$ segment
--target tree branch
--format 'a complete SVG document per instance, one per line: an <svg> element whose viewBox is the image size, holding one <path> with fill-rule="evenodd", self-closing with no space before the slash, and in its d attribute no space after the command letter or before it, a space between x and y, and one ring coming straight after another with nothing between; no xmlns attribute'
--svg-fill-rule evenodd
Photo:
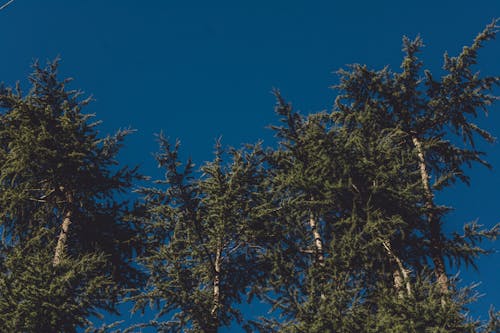
<svg viewBox="0 0 500 333"><path fill-rule="evenodd" d="M13 0L9 0L9 1L0 7L0 11L4 9L8 6L13 2L15 1Z"/></svg>

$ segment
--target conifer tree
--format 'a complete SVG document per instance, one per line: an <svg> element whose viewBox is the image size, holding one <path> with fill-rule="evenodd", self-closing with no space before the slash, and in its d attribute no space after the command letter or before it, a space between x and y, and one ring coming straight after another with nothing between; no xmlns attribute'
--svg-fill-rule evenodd
<svg viewBox="0 0 500 333"><path fill-rule="evenodd" d="M0 246L0 332L74 332L91 324L88 318L103 310L115 312L118 299L128 292L135 311L156 310L155 320L131 326L123 332L149 327L161 332L215 332L236 322L249 332L451 332L490 333L499 331L499 313L491 312L487 323L468 317L468 305L478 299L472 287L458 288L458 281L449 273L462 264L474 266L477 258L488 252L479 246L481 241L498 237L498 226L484 231L477 223L465 224L463 234L443 232L449 207L439 204L435 194L459 181L470 183L466 169L476 163L490 167L476 144L478 139L493 142L493 136L473 122L497 99L492 90L500 83L500 76L482 76L473 70L481 46L496 36L496 20L456 57L444 56L444 74L436 79L417 57L423 45L422 39L403 39L404 56L400 71L374 70L355 64L341 72L333 111L302 116L277 92L276 110L282 125L272 127L278 138L278 147L263 149L260 144L225 150L217 141L214 159L196 170L193 161L181 162L178 141L173 147L163 135L159 135L160 151L156 159L166 176L153 187L138 190L144 200L132 213L128 203L117 200L115 195L128 192L134 180L141 178L136 169L120 168L115 159L128 130L101 139L91 116L82 112L90 100L81 99L79 92L66 90L69 80L57 80L57 61L44 68L35 63L30 92L23 94L20 87L0 89L0 227L3 235ZM247 320L238 305L255 297L270 303L272 314L265 318Z"/></svg>
<svg viewBox="0 0 500 333"><path fill-rule="evenodd" d="M149 304L154 304L158 310L155 320L138 326L151 326L162 332L216 332L221 328L229 325L233 319L240 323L243 319L242 314L235 305L241 302L245 292L260 280L265 262L261 258L261 247L256 243L257 239L267 237L258 226L259 219L254 215L259 204L259 187L262 182L263 174L258 145L251 150L230 150L231 163L226 163L221 145L217 143L214 161L206 163L201 169L202 176L194 170L194 165L189 159L184 165L179 160L179 141L173 148L166 138L160 135L161 152L157 156L158 165L165 170L165 179L156 183L166 188L147 188L140 191L146 196L145 221L148 238L145 255L138 260L150 274L146 289L132 298L136 303L136 309L143 309Z"/></svg>
<svg viewBox="0 0 500 333"><path fill-rule="evenodd" d="M53 233L46 229L42 229L26 241L3 249L0 266L0 332L77 332L77 328L91 326L90 316L101 316L99 310L115 311L109 301L110 296L113 289L113 281L102 272L106 264L106 257L101 253L91 253L75 258L63 258L56 268L52 265L55 243Z"/></svg>
<svg viewBox="0 0 500 333"><path fill-rule="evenodd" d="M380 131L373 127L375 112L362 113L363 119L351 119L356 126L339 126L329 114L317 114L304 117L292 111L291 107L278 95L277 113L283 117L284 127L275 127L281 140L280 149L268 153L270 181L270 190L275 196L277 207L273 216L268 216L276 224L284 226L279 243L270 249L275 265L271 280L272 289L279 297L270 301L291 321L285 325L267 321L267 329L276 324L283 329L314 326L319 333L334 323L320 320L321 316L336 314L336 328L342 326L361 329L360 321L355 322L355 317L368 310L359 302L359 308L354 307L357 299L366 303L374 295L379 285L395 288L397 293L411 293L408 268L404 262L411 251L419 251L414 246L412 229L421 223L420 210L415 204L418 197L414 194L419 182L418 173L404 163L411 155L397 148L403 138L399 130ZM351 311L352 317L341 314ZM315 217L316 223L311 223L311 216ZM319 252L318 239L323 251Z"/></svg>
<svg viewBox="0 0 500 333"><path fill-rule="evenodd" d="M122 288L138 286L142 275L131 263L131 256L138 247L136 226L125 219L129 204L115 200L115 194L123 193L130 188L133 180L139 177L135 169L118 168L116 156L128 131L119 131L116 135L100 138L96 128L97 122L91 122L93 115L82 112L91 99L82 99L79 92L66 89L70 79L59 81L57 77L58 62L54 61L44 68L35 63L30 80L31 88L27 94L23 94L19 84L13 89L4 87L0 90L0 104L2 111L0 118L0 221L2 232L3 268L1 281L12 283L15 289L0 291L1 306L7 309L3 318L21 331L72 331L85 323L85 318L100 308L112 311ZM15 267L33 267L32 280L23 277L25 273ZM30 315L24 318L25 308L30 308ZM37 325L30 329L31 320ZM68 305L69 309L57 308ZM34 312L38 317L30 318ZM24 251L30 255L21 256Z"/></svg>
<svg viewBox="0 0 500 333"><path fill-rule="evenodd" d="M283 138L279 149L271 153L269 159L273 193L280 198L276 223L288 226L279 245L270 251L275 253L274 269L269 283L277 297L269 300L279 310L284 320L264 319L252 327L261 331L318 332L387 332L392 331L477 332L490 330L465 315L467 304L476 299L469 289L459 290L445 271L445 258L457 266L463 263L474 266L476 257L487 252L477 245L483 240L497 238L498 227L483 231L475 222L464 226L464 234L445 235L442 227L448 207L436 205L433 193L460 180L469 183L464 167L476 162L489 166L475 146L476 136L492 142L492 136L471 122L497 98L490 93L499 81L498 77L483 77L472 71L480 47L495 36L495 21L476 37L471 47L465 47L459 56L452 58L445 56L444 69L448 72L438 81L427 71L422 71L422 65L416 55L422 45L420 38L403 40L405 54L401 73L393 73L387 68L380 71L369 70L366 66L354 65L340 72L339 94L332 114L319 114L303 117L296 113L278 96L278 112L284 119L285 126L277 128L279 137ZM434 278L428 274L428 266L434 271ZM430 185L431 176L436 182Z"/></svg>
<svg viewBox="0 0 500 333"><path fill-rule="evenodd" d="M477 63L477 53L486 41L493 39L496 33L496 20L477 36L470 47L465 47L457 57L450 57L445 53L443 69L447 72L439 79L435 79L429 70L422 70L422 64L417 55L423 44L419 37L412 41L407 38L403 39L404 50L406 54L401 66L402 73L393 73L386 68L380 71L369 70L366 66L354 65L347 71L340 71L341 81L337 88L340 92L336 102L340 120L355 112L363 112L367 107L376 108L379 112L379 128L398 128L406 134L406 142L400 149L414 149L414 158L418 163L421 179L422 204L425 208L427 221L420 229L424 236L421 244L427 248L426 257L432 261L437 281L443 293L447 293L449 287L445 264L445 259L449 257L456 266L463 262L474 265L474 259L484 251L474 245L481 238L495 237L498 232L497 228L490 230L480 230L476 224L466 225L464 237L457 236L451 239L442 232L445 214L449 208L435 204L435 192L453 184L458 180L469 183L469 179L464 168L475 162L490 166L482 157L483 153L477 150L474 140L481 138L492 143L494 139L491 134L477 126L473 121L481 111L487 112L487 108L496 99L491 90L500 83L500 78L493 76L480 77L479 72L474 73L472 67ZM435 182L430 185L431 177Z"/></svg>

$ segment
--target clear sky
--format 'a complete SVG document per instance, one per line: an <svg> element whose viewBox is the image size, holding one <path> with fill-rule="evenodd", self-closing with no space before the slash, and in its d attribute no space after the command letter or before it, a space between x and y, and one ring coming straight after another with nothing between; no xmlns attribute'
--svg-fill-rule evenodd
<svg viewBox="0 0 500 333"><path fill-rule="evenodd" d="M335 71L349 63L363 63L373 68L389 65L397 71L401 58L401 37L421 35L426 45L423 56L426 65L436 73L440 71L444 50L454 55L494 18L500 16L500 1L494 0L347 1L247 0L218 1L130 0L16 0L0 12L1 49L0 56L0 80L10 84L26 78L34 59L46 60L61 56L61 75L75 77L74 87L94 96L95 100L87 110L103 121L103 133L126 127L138 129L129 138L120 159L127 164L141 163L144 174L160 177L151 154L158 149L153 134L163 130L168 137L181 139L184 154L192 156L197 165L210 158L215 139L222 135L224 144L233 145L264 139L266 144L272 144L272 133L264 128L277 120L273 113L274 99L270 92L273 87L279 88L287 99L304 114L331 108L336 93L328 88L336 82ZM449 230L458 229L463 223L478 218L480 223L490 226L500 221L500 173L500 145L485 148L495 169L491 171L478 167L472 170L472 187L459 186L439 198L440 202L457 208L448 218ZM486 295L473 307L473 314L485 316L491 303L500 308L500 254L496 253L479 261L479 273L462 268L460 275L466 283L483 281L478 290ZM500 40L491 43L481 52L479 69L485 74L500 75ZM500 137L500 103L482 124ZM499 242L486 246L499 248Z"/></svg>

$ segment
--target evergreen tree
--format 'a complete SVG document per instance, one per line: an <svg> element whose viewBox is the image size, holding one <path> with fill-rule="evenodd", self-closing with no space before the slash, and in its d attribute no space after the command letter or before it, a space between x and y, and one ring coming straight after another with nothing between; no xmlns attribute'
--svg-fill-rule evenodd
<svg viewBox="0 0 500 333"><path fill-rule="evenodd" d="M411 293L408 268L404 261L417 251L412 230L421 223L421 209L416 205L419 196L414 193L420 184L417 171L404 162L412 156L398 147L403 138L399 130L380 131L374 127L374 112L361 113L362 119L353 119L357 126L339 126L329 114L311 115L305 118L292 111L279 95L277 112L283 116L284 126L275 128L282 139L279 150L271 151L268 156L271 179L270 187L278 207L270 218L276 224L283 226L281 242L270 249L275 265L270 282L278 298L271 301L290 322L278 326L282 329L301 326L314 328L319 332L333 325L341 332L341 326L352 327L346 331L360 331L361 321L354 319L366 310L369 300L376 296L379 285L395 289L394 294ZM325 315L336 323L320 318ZM268 322L268 328L278 323Z"/></svg>
<svg viewBox="0 0 500 333"><path fill-rule="evenodd" d="M461 181L470 184L466 169L476 163L490 167L476 144L478 140L493 142L493 136L473 123L497 98L492 91L500 82L500 76L483 76L473 71L479 49L496 35L496 20L456 57L444 56L443 76L436 79L417 57L423 45L421 38L403 40L404 56L400 71L374 70L357 64L339 72L338 94L333 111L302 116L276 92L276 110L282 125L272 127L279 141L276 148L263 149L260 144L225 150L217 141L214 159L197 170L191 160L181 163L178 141L173 147L163 135L159 135L160 153L155 157L166 176L153 187L138 190L145 200L132 211L129 203L117 200L117 195L128 192L134 180L141 178L136 169L121 168L115 160L128 130L101 139L91 116L81 111L90 102L81 98L79 92L66 90L69 80L57 80L57 61L44 68L35 63L30 92L23 94L19 86L0 89L0 211L0 319L2 332L72 332L89 325L88 331L104 332L107 328L95 329L88 319L103 310L115 312L117 301L127 292L134 305L133 312L156 311L155 320L128 327L125 332L148 327L161 332L215 332L236 322L249 332L499 332L499 314L492 310L487 324L467 316L468 305L477 299L473 287L460 288L450 272L463 264L474 266L478 256L489 252L480 247L481 241L498 237L498 227L483 231L477 223L465 224L463 234L443 232L449 207L437 203L436 193ZM270 303L273 314L266 318L247 320L238 305L255 297Z"/></svg>
<svg viewBox="0 0 500 333"><path fill-rule="evenodd" d="M242 322L242 314L235 305L241 302L245 292L260 280L265 263L262 259L261 249L255 241L265 236L258 224L259 219L254 215L261 200L259 195L263 174L258 146L251 150L230 150L231 163L225 163L221 145L217 143L214 161L205 164L201 169L201 176L194 171L194 165L189 159L184 165L179 160L179 142L172 148L167 140L160 134L161 153L156 156L159 166L165 169L165 180L156 182L166 189L147 188L140 191L146 196L145 223L148 236L146 254L138 260L150 274L146 289L132 298L136 303L136 309L143 309L149 304L154 304L158 311L155 320L138 326L153 326L160 332L216 332L219 328L230 325L232 320Z"/></svg>
<svg viewBox="0 0 500 333"><path fill-rule="evenodd" d="M36 64L30 78L31 88L25 96L18 84L15 89L2 87L0 91L0 104L3 111L0 118L0 221L3 234L2 243L2 282L11 284L13 288L0 291L0 304L5 321L22 331L70 332L83 325L87 316L99 308L112 310L123 287L136 287L143 276L131 263L131 257L138 245L136 226L124 218L128 210L128 203L115 200L116 195L129 189L133 180L139 177L135 169L117 167L116 156L128 131L120 131L116 135L100 138L91 114L81 112L91 99L81 99L79 92L66 89L70 79L59 81L57 77L57 60L43 68ZM30 279L17 267L30 267L33 274ZM68 306L59 310L58 306Z"/></svg>
<svg viewBox="0 0 500 333"><path fill-rule="evenodd" d="M477 61L477 53L485 42L494 38L496 31L496 20L477 36L470 47L465 47L457 57L450 57L445 53L443 69L447 72L437 81L429 70L422 70L422 62L416 57L423 44L420 37L412 41L407 38L403 40L405 56L401 65L402 73L393 73L386 68L380 71L369 70L365 66L353 65L350 71L341 71L341 82L336 88L340 90L336 103L338 118L342 120L354 112L363 112L368 108L374 108L379 111L379 128L397 128L406 134L406 141L400 148L413 150L420 172L421 180L422 204L425 208L427 221L420 229L424 236L421 244L427 248L426 253L433 265L437 281L443 293L448 291L448 280L444 259L449 258L456 266L463 262L474 265L475 258L484 251L474 245L484 237L494 237L499 233L496 227L491 230L481 230L474 224L465 227L466 232L464 237L447 238L442 229L445 215L449 208L435 204L435 192L453 184L458 180L469 183L469 179L464 168L475 162L490 166L482 157L483 153L477 150L475 141L478 137L493 143L493 136L473 123L479 112L485 111L496 98L492 93L492 89L500 83L500 77L491 76L481 77L478 72L474 73L472 67ZM430 184L431 177L435 180L434 184Z"/></svg>
<svg viewBox="0 0 500 333"><path fill-rule="evenodd" d="M303 117L296 113L278 96L278 114L284 117L285 126L275 128L282 140L279 149L270 154L270 174L273 178L272 191L280 198L276 223L287 226L280 244L270 251L275 253L274 268L270 283L278 297L270 300L285 319L280 321L265 319L253 325L263 331L315 332L385 332L389 331L472 332L482 331L480 324L466 317L466 305L474 299L467 290L457 290L455 282L450 280L445 268L446 257L452 265L469 264L473 266L477 257L487 252L477 245L483 240L497 238L498 227L483 231L476 223L464 225L464 234L445 235L442 228L448 208L435 203L434 192L459 181L469 182L464 167L476 162L489 166L473 142L477 136L492 142L492 136L472 122L480 110L485 110L497 98L490 93L499 81L499 77L483 77L472 71L480 47L495 36L495 21L476 37L471 47L465 47L459 56L452 58L445 55L444 69L448 72L438 81L427 71L422 71L422 65L416 55L422 45L421 40L403 39L405 54L401 73L392 73L387 67L380 71L369 70L366 66L356 65L340 72L339 94L332 115L320 114ZM434 272L434 279L427 274L428 264ZM463 138L462 146L454 136ZM432 187L429 182L431 177L436 180Z"/></svg>

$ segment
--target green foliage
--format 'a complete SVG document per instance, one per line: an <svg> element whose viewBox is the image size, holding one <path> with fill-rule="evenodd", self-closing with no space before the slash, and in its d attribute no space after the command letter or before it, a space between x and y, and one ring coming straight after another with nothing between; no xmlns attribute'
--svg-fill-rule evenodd
<svg viewBox="0 0 500 333"><path fill-rule="evenodd" d="M473 266L477 257L487 252L478 245L485 239L495 239L498 235L498 227L483 231L475 222L465 226L463 234L446 235L443 231L446 213L450 208L434 204L434 192L459 180L469 183L464 167L476 162L489 166L475 146L476 137L492 142L492 136L471 122L497 98L490 94L500 78L472 74L472 67L476 62L477 52L484 42L495 37L495 22L478 35L471 47L467 47L455 58L445 57L445 75L439 80L434 79L428 70L423 71L417 55L423 44L420 38L403 40L405 56L401 73L393 73L387 68L376 72L358 64L340 71L340 83L335 87L339 92L332 114L315 114L304 117L297 113L278 95L277 114L281 116L283 125L273 128L281 139L278 149L268 151L269 191L275 195L271 202L277 207L268 218L283 227L280 240L268 251L274 265L266 288L262 289L261 297L269 301L281 316L283 320L265 319L250 324L248 330L304 332L481 332L480 324L465 316L466 304L474 299L465 291L455 291L453 281L446 282L446 294L436 288L438 273L434 277L427 273L428 268L435 268L446 257L457 266L463 263ZM436 180L433 186L427 191L423 171Z"/></svg>
<svg viewBox="0 0 500 333"><path fill-rule="evenodd" d="M259 185L263 179L263 172L260 162L258 146L248 151L230 150L231 162L226 164L223 160L225 154L218 142L214 161L206 164L201 168L202 176L195 177L191 160L183 165L178 161L179 142L173 148L164 137L159 136L162 153L157 155L158 164L166 171L165 180L156 182L166 189L148 188L140 190L146 197L145 220L148 237L146 254L139 261L150 274L146 290L132 298L136 303L136 309L143 309L149 303L159 308L156 320L144 325L153 326L163 332L197 331L214 332L220 327L229 325L232 320L242 321L242 314L233 304L242 302L242 294L260 279L262 269L261 250L258 246L251 246L259 236L258 220L254 215L259 202ZM216 283L221 293L216 295Z"/></svg>
<svg viewBox="0 0 500 333"><path fill-rule="evenodd" d="M131 260L134 251L140 250L137 226L124 218L129 212L129 203L116 201L116 194L128 192L134 180L140 178L135 169L119 168L116 156L128 131L120 131L112 136L100 138L92 115L82 113L91 99L80 99L81 93L66 89L70 79L59 81L57 77L57 60L43 68L36 64L30 78L31 88L27 94L23 94L19 85L14 89L2 87L0 91L0 106L3 111L0 116L0 227L3 233L2 248L9 252L4 273L17 287L10 291L13 295L2 294L21 306L5 314L21 329L33 332L29 323L44 325L40 331L71 331L85 323L84 318L94 313L96 308L111 310L125 287L136 287L141 283L142 273L135 268ZM59 267L50 257L55 258L56 244L52 241L61 235L61 226L66 218L70 222L66 240L62 244L60 255L67 261ZM33 282L13 267L14 261L18 267L33 267ZM75 286L66 288L62 279L74 274ZM42 228L45 236L46 242L33 242ZM27 314L23 306L28 306L45 311ZM27 247L32 256L20 257L19 253ZM51 302L55 304L49 307L46 303L38 308L41 302ZM43 317L50 318L46 321L38 320ZM66 310L54 305L67 306Z"/></svg>
<svg viewBox="0 0 500 333"><path fill-rule="evenodd" d="M377 298L376 309L366 323L366 332L431 332L435 333L442 332L476 332L479 327L479 323L467 318L465 314L467 310L466 305L473 302L477 299L477 295L473 293L473 288L466 288L461 290L453 291L444 304L440 290L436 284L432 282L431 275L421 274L413 283L413 294L404 298L396 297L391 290L381 290Z"/></svg>
<svg viewBox="0 0 500 333"><path fill-rule="evenodd" d="M475 39L472 46L463 48L462 52L456 57L446 55L443 67L445 73L440 79L436 79L429 70L422 70L423 64L417 57L424 43L419 37L412 41L407 38L403 38L403 50L405 54L401 67L401 73L393 73L387 67L380 71L370 70L365 66L354 65L348 70L340 70L341 81L335 88L340 91L335 104L337 110L334 114L335 119L349 128L359 127L359 113L374 112L376 116L370 121L371 131L382 131L386 129L398 129L404 134L399 146L400 150L414 151L413 162L418 160L414 139L420 141L425 165L430 177L435 180L431 190L438 191L460 180L469 184L469 178L464 167L476 162L490 166L483 158L484 153L477 150L475 141L480 138L492 143L494 137L473 122L481 111L488 112L487 108L497 98L492 94L493 90L500 82L500 76L480 76L479 72L474 72L473 67L477 62L477 53L486 41L493 39L496 33L496 21L489 25ZM484 251L475 246L479 238L495 238L498 234L498 227L484 232L475 227L473 233L465 233L464 237L451 239L443 234L441 226L445 223L443 219L448 208L434 204L432 193L423 193L422 205L426 210L425 215L434 217L426 227L420 229L424 237L421 244L428 247L427 255L447 257L456 265L462 263L473 264L475 258Z"/></svg>
<svg viewBox="0 0 500 333"><path fill-rule="evenodd" d="M333 304L325 304L324 300L335 300L341 314L355 298L362 302L374 297L376 281L385 281L386 285L393 285L391 275L397 267L392 257L388 255L382 243L389 241L399 257L408 262L414 261L418 263L418 254L422 250L418 247L417 228L422 222L422 208L418 205L420 181L415 163L408 163L412 155L398 148L405 137L397 130L375 131L368 127L373 124L372 113L368 111L359 115L358 126L351 129L339 126L330 115L311 115L306 119L294 113L278 94L277 113L283 116L284 126L277 128L279 136L284 139L280 145L282 149L268 152L271 178L271 188L277 208L268 218L283 228L280 240L269 250L274 266L269 282L278 297L270 302L285 316L295 321L304 313L310 313L315 308L332 309ZM321 261L311 225L306 222L312 217L317 220L322 247ZM319 322L316 318L306 325Z"/></svg>
<svg viewBox="0 0 500 333"><path fill-rule="evenodd" d="M104 276L102 272L106 264L106 258L101 254L88 254L75 258L67 258L57 267L52 266L53 250L55 244L48 230L43 229L23 245L14 246L3 251L0 266L0 312L1 332L77 332L77 328L89 324L88 317L98 315L97 309L105 309L112 312L108 299L113 283L109 277Z"/></svg>
<svg viewBox="0 0 500 333"><path fill-rule="evenodd" d="M149 327L161 332L215 332L236 323L249 332L417 332L440 333L444 332L499 333L499 314L491 310L488 323L469 318L467 306L477 298L473 287L461 288L448 271L463 264L475 267L476 259L487 252L480 242L497 238L499 226L486 230L475 222L464 225L463 233L443 231L449 207L436 203L435 194L459 181L471 183L466 170L475 163L490 167L476 141L493 142L493 136L474 122L497 98L492 92L500 82L500 77L479 75L474 69L481 46L496 36L496 20L456 57L444 56L443 72L439 79L426 69L418 56L424 44L420 38L403 40L404 56L399 73L355 64L339 72L338 94L333 111L302 116L276 91L276 112L282 124L272 127L279 141L276 147L264 149L260 143L237 149L224 149L218 140L213 160L196 169L192 161L181 162L178 141L173 147L163 135L159 135L160 151L155 157L166 178L138 191L144 200L132 210L128 202L116 201L116 194L127 193L135 180L141 179L136 169L120 168L116 159L128 130L101 139L91 116L82 112L90 100L81 99L79 92L66 90L69 80L57 80L57 61L43 68L35 64L29 93L23 94L20 88L0 88L0 224L3 234L0 250L0 319L2 332L74 332L86 326L88 332L105 332L120 326L119 322L96 329L88 319L103 310L113 312L124 293L134 305L132 312L155 311L155 319L123 329L123 333ZM239 305L256 299L269 303L271 315L265 318L245 318ZM59 250L63 261L55 261Z"/></svg>

